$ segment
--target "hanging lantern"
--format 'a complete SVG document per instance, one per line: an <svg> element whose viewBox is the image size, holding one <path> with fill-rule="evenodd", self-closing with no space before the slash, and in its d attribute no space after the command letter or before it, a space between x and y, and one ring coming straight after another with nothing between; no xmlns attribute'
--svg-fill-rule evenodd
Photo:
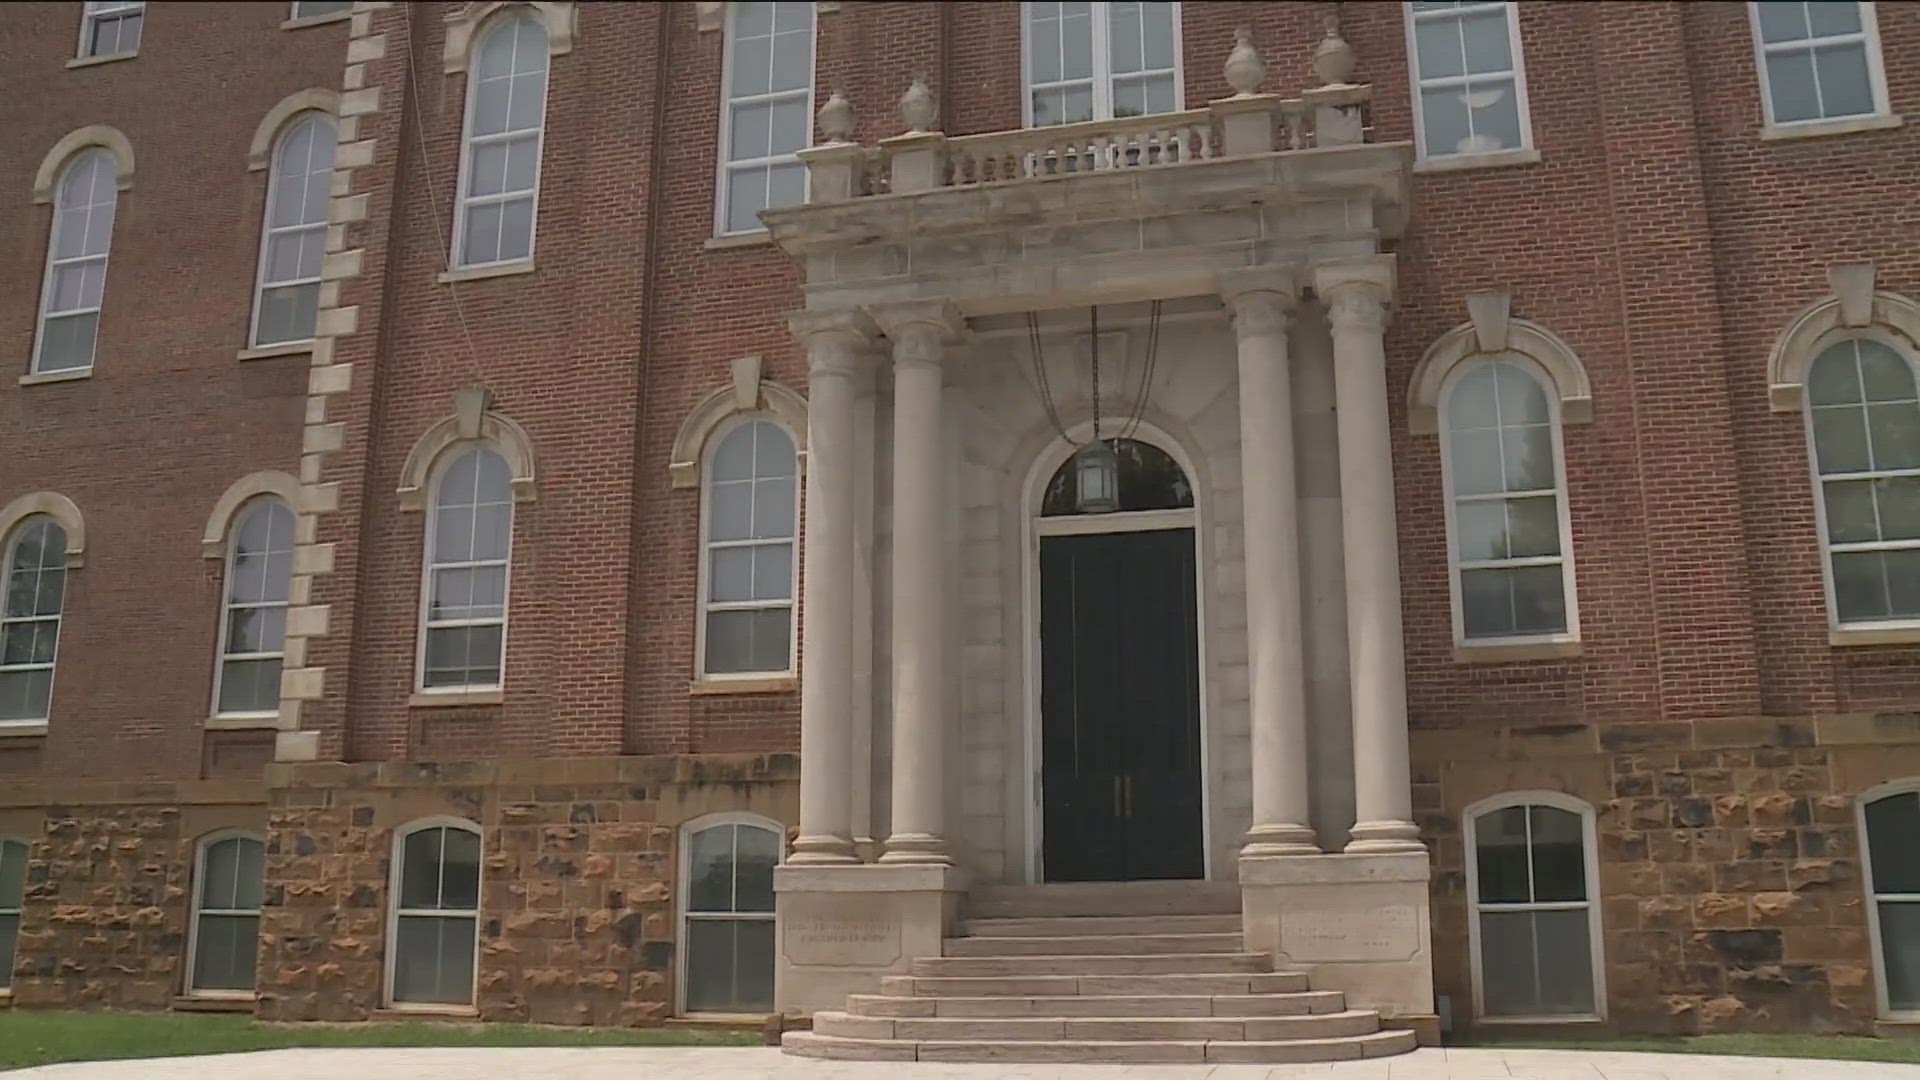
<svg viewBox="0 0 1920 1080"><path fill-rule="evenodd" d="M1110 441L1095 439L1075 453L1076 503L1079 512L1085 514L1100 514L1116 511L1119 505L1119 460L1115 448Z"/></svg>

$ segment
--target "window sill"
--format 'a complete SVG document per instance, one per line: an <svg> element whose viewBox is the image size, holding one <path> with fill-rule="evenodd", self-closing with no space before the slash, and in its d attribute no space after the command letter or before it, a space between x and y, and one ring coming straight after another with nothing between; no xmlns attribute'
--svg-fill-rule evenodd
<svg viewBox="0 0 1920 1080"><path fill-rule="evenodd" d="M1908 624L1895 624L1882 627L1869 626L1829 628L1829 645L1837 647L1911 644L1920 643L1920 625Z"/></svg>
<svg viewBox="0 0 1920 1080"><path fill-rule="evenodd" d="M302 341L281 343L277 344L243 349L238 352L237 359L244 361L302 354L309 354L313 351L314 343L312 339Z"/></svg>
<svg viewBox="0 0 1920 1080"><path fill-rule="evenodd" d="M352 8L320 15L286 19L280 25L281 30L294 30L349 21L352 14Z"/></svg>
<svg viewBox="0 0 1920 1080"><path fill-rule="evenodd" d="M279 713L275 713L213 715L206 720L205 727L209 730L277 730L281 726Z"/></svg>
<svg viewBox="0 0 1920 1080"><path fill-rule="evenodd" d="M1903 117L1892 114L1882 114L1786 124L1765 125L1759 135L1762 141L1778 141L1850 134L1861 132L1897 128L1904 125Z"/></svg>
<svg viewBox="0 0 1920 1080"><path fill-rule="evenodd" d="M78 57L66 61L65 65L68 69L94 66L114 62L133 59L138 55L138 51L100 56Z"/></svg>
<svg viewBox="0 0 1920 1080"><path fill-rule="evenodd" d="M439 274L436 280L440 283L452 283L534 273L535 267L533 260L528 259L517 262L449 270Z"/></svg>
<svg viewBox="0 0 1920 1080"><path fill-rule="evenodd" d="M1563 1028L1576 1031L1588 1029L1605 1024L1605 1018L1594 1014L1565 1015L1530 1017L1476 1017L1475 1024L1479 1026L1522 1027L1530 1029Z"/></svg>
<svg viewBox="0 0 1920 1080"><path fill-rule="evenodd" d="M1417 174L1440 173L1487 168L1520 166L1540 163L1543 155L1536 149L1529 146L1475 154L1463 154L1421 159L1414 164L1413 172Z"/></svg>
<svg viewBox="0 0 1920 1080"><path fill-rule="evenodd" d="M1535 642L1520 642L1478 645L1474 644L1455 644L1454 659L1456 663L1503 663L1573 658L1582 655L1582 646L1579 640L1543 640Z"/></svg>
<svg viewBox="0 0 1920 1080"><path fill-rule="evenodd" d="M478 1008L443 1005L421 1005L393 1004L373 1011L370 1019L375 1021L454 1020L473 1020L479 1016Z"/></svg>
<svg viewBox="0 0 1920 1080"><path fill-rule="evenodd" d="M771 246L773 242L770 231L758 230L751 232L712 236L703 241L703 247L707 250L726 250L762 246Z"/></svg>
<svg viewBox="0 0 1920 1080"><path fill-rule="evenodd" d="M747 694L766 694L790 692L798 688L799 682L797 675L789 673L771 675L742 677L705 677L693 679L689 687L689 695L700 696Z"/></svg>
<svg viewBox="0 0 1920 1080"><path fill-rule="evenodd" d="M49 724L45 721L34 722L12 722L0 724L0 739L15 738L42 737L48 733Z"/></svg>
<svg viewBox="0 0 1920 1080"><path fill-rule="evenodd" d="M204 1013L251 1013L255 1008L257 997L255 993L246 991L228 992L216 992L208 991L176 996L170 1005L174 1011Z"/></svg>
<svg viewBox="0 0 1920 1080"><path fill-rule="evenodd" d="M500 689L482 690L416 691L408 700L409 707L418 708L499 705L503 703L503 693Z"/></svg>
<svg viewBox="0 0 1920 1080"><path fill-rule="evenodd" d="M89 379L93 372L92 366L78 368L24 375L19 378L19 384L23 386L72 381Z"/></svg>

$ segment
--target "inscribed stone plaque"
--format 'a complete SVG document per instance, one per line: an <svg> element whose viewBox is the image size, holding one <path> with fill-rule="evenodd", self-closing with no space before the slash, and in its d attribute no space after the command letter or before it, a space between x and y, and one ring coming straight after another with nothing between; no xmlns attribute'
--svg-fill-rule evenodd
<svg viewBox="0 0 1920 1080"><path fill-rule="evenodd" d="M901 950L901 928L898 919L887 917L861 917L858 913L808 914L795 913L785 919L784 952L789 963L799 965L886 967L898 960Z"/></svg>
<svg viewBox="0 0 1920 1080"><path fill-rule="evenodd" d="M1313 962L1402 961L1412 958L1419 950L1418 913L1412 905L1384 905L1372 907L1322 909L1287 907L1280 913L1280 948L1290 960Z"/></svg>

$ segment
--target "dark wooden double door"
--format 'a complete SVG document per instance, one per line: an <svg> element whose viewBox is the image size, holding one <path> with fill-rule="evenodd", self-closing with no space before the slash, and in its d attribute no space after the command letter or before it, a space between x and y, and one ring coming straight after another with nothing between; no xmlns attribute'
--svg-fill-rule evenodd
<svg viewBox="0 0 1920 1080"><path fill-rule="evenodd" d="M1096 881L1196 878L1204 876L1194 532L1190 527L1144 531L1044 537L1040 540L1043 881Z"/></svg>

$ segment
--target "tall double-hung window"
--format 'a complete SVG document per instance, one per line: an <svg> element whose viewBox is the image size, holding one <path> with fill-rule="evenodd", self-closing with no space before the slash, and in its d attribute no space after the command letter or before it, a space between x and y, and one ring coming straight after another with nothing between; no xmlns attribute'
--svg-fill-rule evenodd
<svg viewBox="0 0 1920 1080"><path fill-rule="evenodd" d="M719 234L740 234L762 229L759 211L801 204L806 199L806 170L795 154L811 143L815 19L812 0L783 0L779 2L742 2L730 4L726 27L725 88L722 123L722 160L716 229Z"/></svg>
<svg viewBox="0 0 1920 1080"><path fill-rule="evenodd" d="M300 115L282 131L273 149L250 345L259 347L311 340L314 335L331 193L331 182L337 138L334 118L322 112L310 112Z"/></svg>
<svg viewBox="0 0 1920 1080"><path fill-rule="evenodd" d="M0 725L44 723L48 718L67 572L67 533L52 517L37 515L26 519L7 540L5 551L5 592L0 601Z"/></svg>
<svg viewBox="0 0 1920 1080"><path fill-rule="evenodd" d="M1022 106L1029 126L1044 126L1147 115L1179 110L1182 97L1179 61L1179 3L1169 2L1063 2L1059 0L1029 0L1025 5L1025 99Z"/></svg>
<svg viewBox="0 0 1920 1080"><path fill-rule="evenodd" d="M117 165L110 151L97 146L84 150L68 162L57 181L40 320L32 367L34 374L81 371L93 365L118 193Z"/></svg>
<svg viewBox="0 0 1920 1080"><path fill-rule="evenodd" d="M1604 1003L1599 974L1599 911L1595 900L1597 876L1593 811L1587 804L1556 792L1507 795L1473 806L1467 814L1468 873L1473 912L1470 930L1477 1013L1484 1019L1533 1019L1598 1016Z"/></svg>
<svg viewBox="0 0 1920 1080"><path fill-rule="evenodd" d="M1874 3L1855 0L1767 0L1750 4L1767 123L1785 127L1887 114L1888 101L1878 39Z"/></svg>
<svg viewBox="0 0 1920 1080"><path fill-rule="evenodd" d="M84 10L82 32L78 55L82 59L124 56L137 53L146 6L144 0L87 0Z"/></svg>
<svg viewBox="0 0 1920 1080"><path fill-rule="evenodd" d="M788 672L793 667L794 590L798 525L798 468L795 441L785 428L770 419L752 418L733 426L717 443L707 467L706 490L702 672L717 677Z"/></svg>
<svg viewBox="0 0 1920 1080"><path fill-rule="evenodd" d="M0 838L0 991L10 988L24 898L28 848L25 842L9 838Z"/></svg>
<svg viewBox="0 0 1920 1080"><path fill-rule="evenodd" d="M1825 547L1833 626L1840 628L1920 626L1920 391L1920 365L1902 350L1875 337L1857 337L1831 344L1813 360L1806 379L1807 424L1819 495L1819 518Z"/></svg>
<svg viewBox="0 0 1920 1080"><path fill-rule="evenodd" d="M221 643L216 678L214 713L223 717L261 717L275 715L279 709L282 663L294 544L294 514L281 499L262 496L245 507L232 531L225 576L226 595L221 618Z"/></svg>
<svg viewBox="0 0 1920 1080"><path fill-rule="evenodd" d="M1421 159L1485 154L1530 147L1531 139L1516 5L1502 0L1414 0L1407 7L1410 64L1416 108L1416 135Z"/></svg>
<svg viewBox="0 0 1920 1080"><path fill-rule="evenodd" d="M484 444L473 444L450 454L436 479L428 528L424 613L419 686L426 691L493 690L501 688L505 641L508 575L513 509L510 470L503 456Z"/></svg>
<svg viewBox="0 0 1920 1080"><path fill-rule="evenodd" d="M455 229L453 264L456 268L481 268L522 262L532 258L549 68L549 37L543 24L530 14L521 14L492 25L475 49L468 85L466 127Z"/></svg>

